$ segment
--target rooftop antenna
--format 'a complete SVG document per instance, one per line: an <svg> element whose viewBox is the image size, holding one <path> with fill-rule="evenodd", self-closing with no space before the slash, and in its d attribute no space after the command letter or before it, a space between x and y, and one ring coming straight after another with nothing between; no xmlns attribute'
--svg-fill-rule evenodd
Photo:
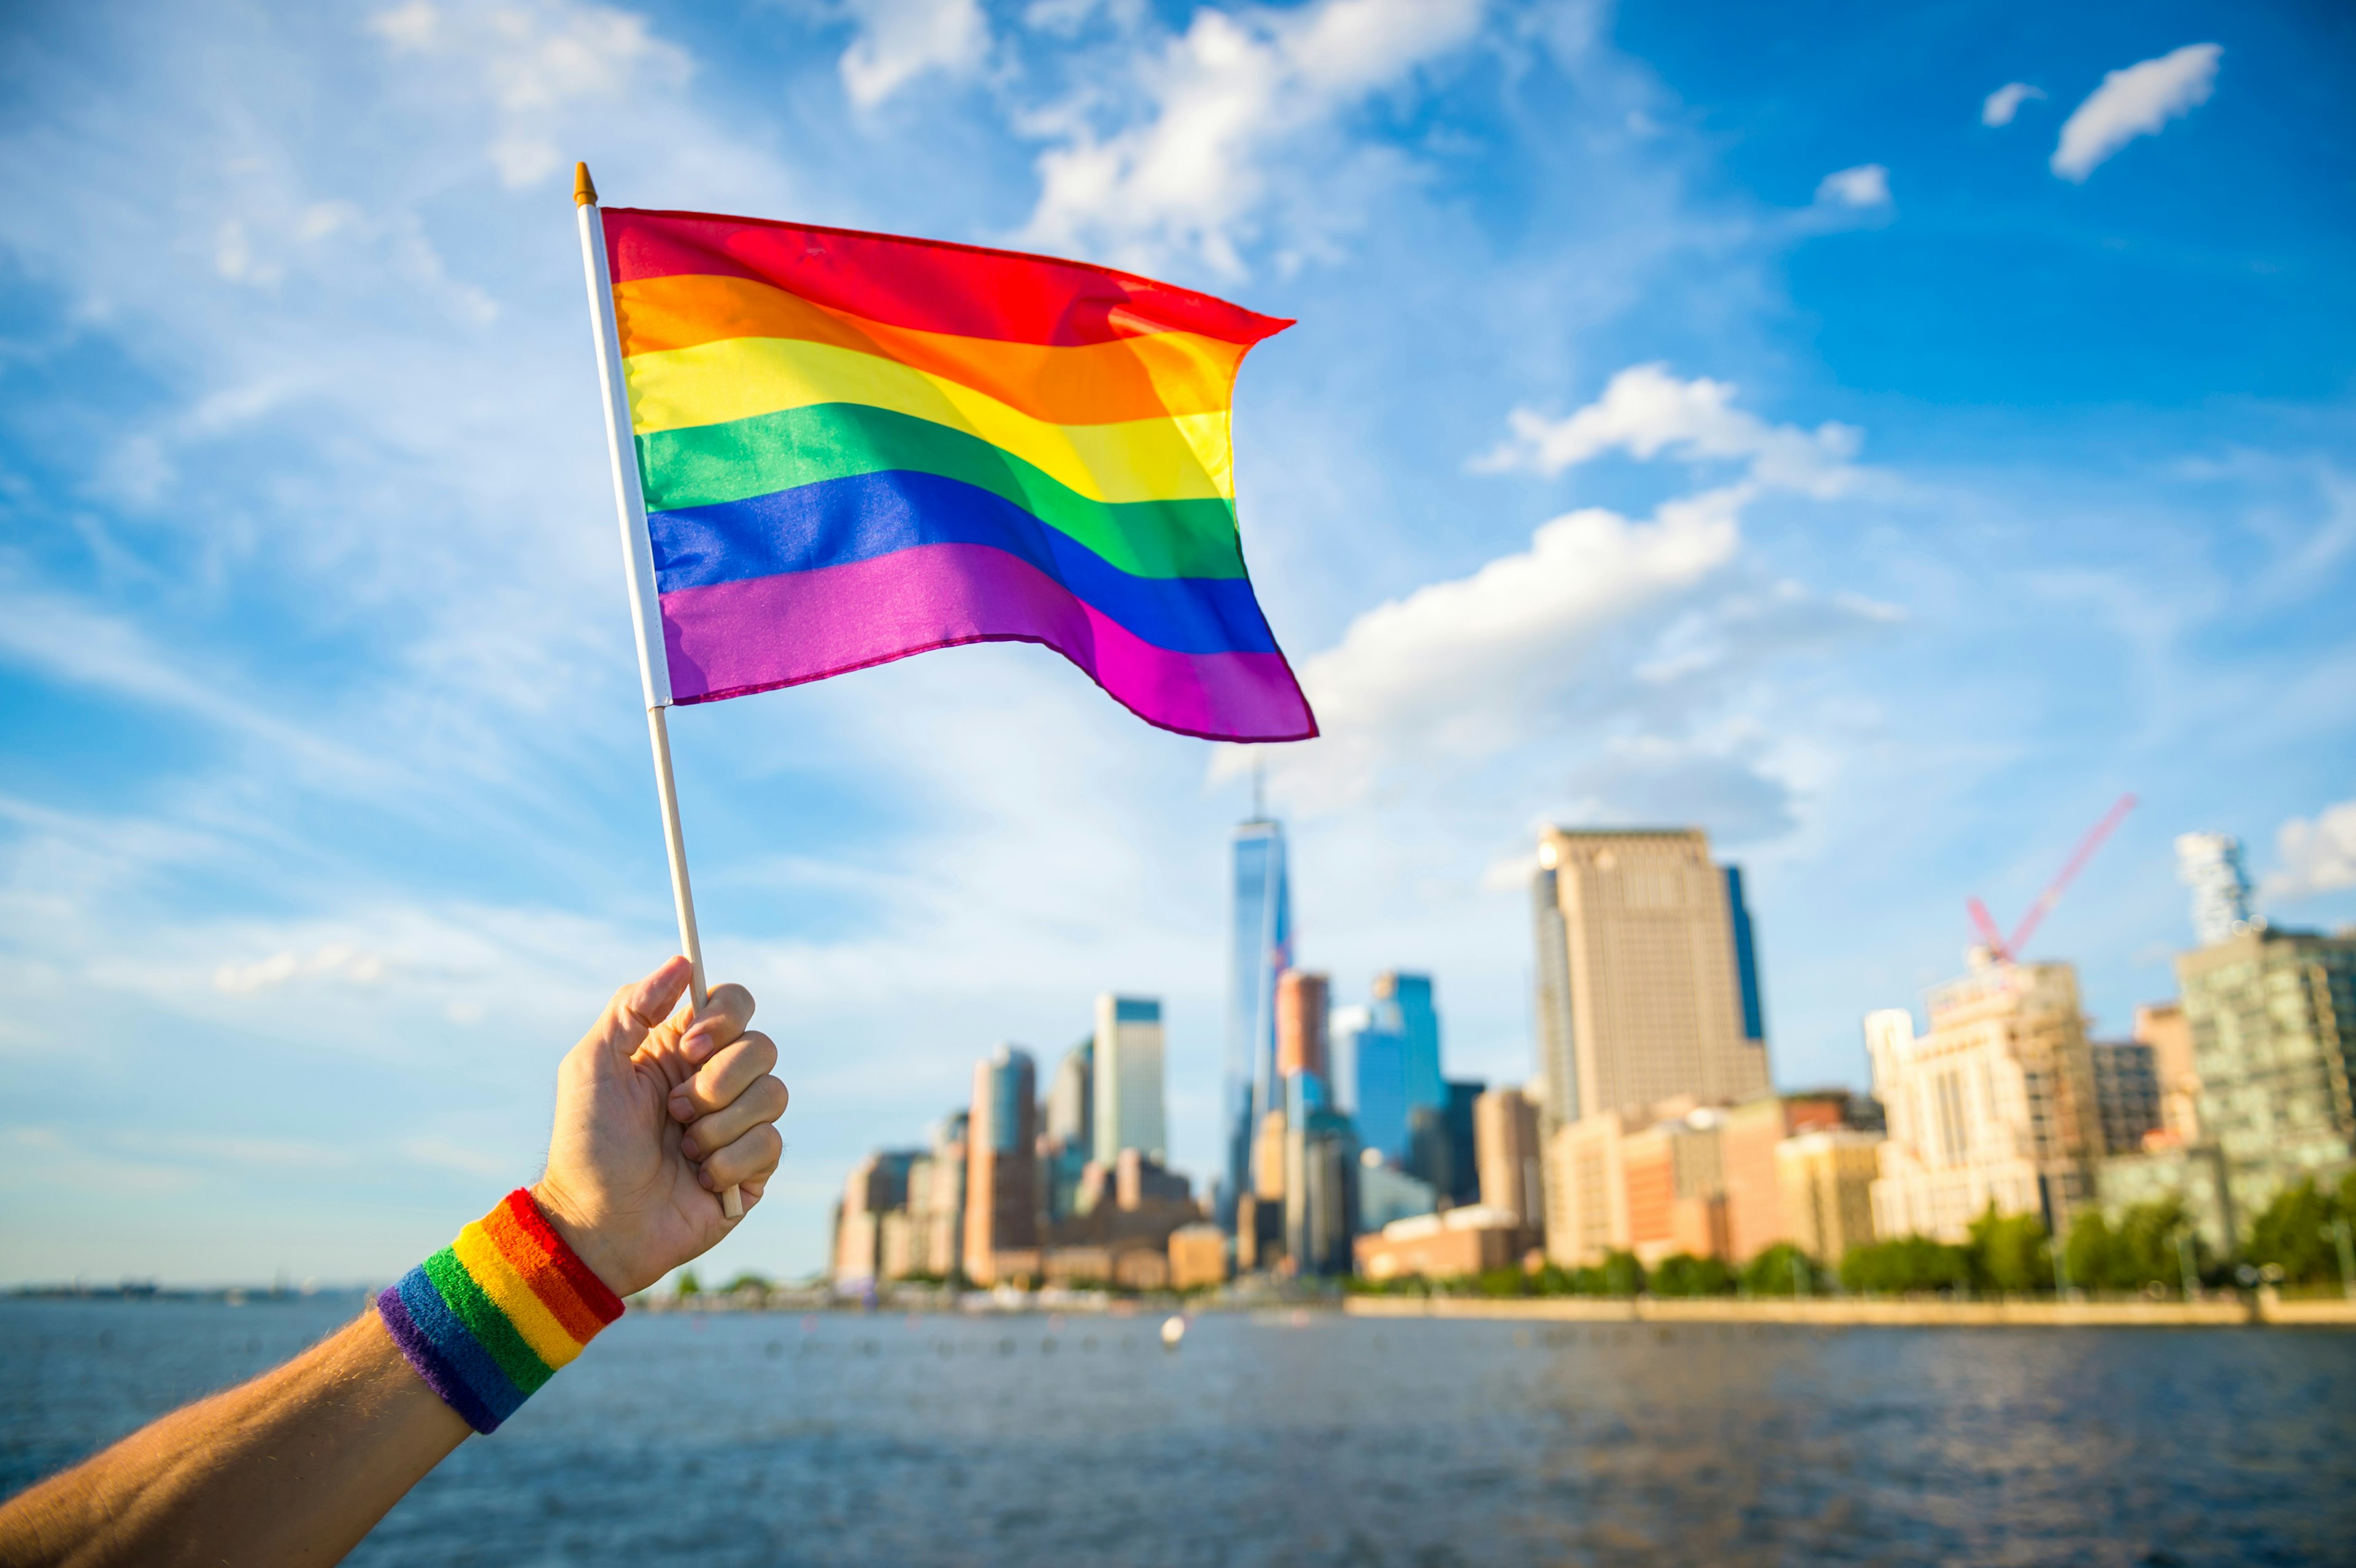
<svg viewBox="0 0 2356 1568"><path fill-rule="evenodd" d="M1265 820L1265 774L1264 750L1255 746L1252 752L1252 801L1254 820Z"/></svg>

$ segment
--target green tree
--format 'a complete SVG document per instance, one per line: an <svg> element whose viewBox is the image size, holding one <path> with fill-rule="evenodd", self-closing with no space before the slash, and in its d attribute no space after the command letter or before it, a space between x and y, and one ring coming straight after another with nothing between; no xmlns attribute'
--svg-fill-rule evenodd
<svg viewBox="0 0 2356 1568"><path fill-rule="evenodd" d="M1518 1266L1510 1265L1481 1272L1472 1283L1480 1295L1492 1297L1513 1297L1529 1294L1530 1277Z"/></svg>
<svg viewBox="0 0 2356 1568"><path fill-rule="evenodd" d="M2280 1266L2286 1282L2316 1283L2338 1278L2337 1249L2327 1229L2344 1209L2309 1179L2279 1192L2253 1224L2247 1253L2250 1263Z"/></svg>
<svg viewBox="0 0 2356 1568"><path fill-rule="evenodd" d="M1821 1286L1820 1272L1814 1261L1792 1243L1778 1243L1757 1254L1741 1271L1740 1283L1747 1295L1791 1296L1800 1293L1815 1294Z"/></svg>
<svg viewBox="0 0 2356 1568"><path fill-rule="evenodd" d="M1655 1296L1686 1297L1730 1294L1735 1286L1734 1276L1722 1261L1711 1256L1699 1258L1680 1252L1663 1260L1651 1275L1648 1287Z"/></svg>
<svg viewBox="0 0 2356 1568"><path fill-rule="evenodd" d="M1919 1236L1901 1237L1848 1250L1842 1260L1840 1277L1845 1288L1862 1293L1898 1294L1954 1290L1969 1285L1972 1261L1966 1249Z"/></svg>
<svg viewBox="0 0 2356 1568"><path fill-rule="evenodd" d="M674 1293L680 1296L693 1296L701 1294L701 1286L692 1269L682 1269L678 1276Z"/></svg>
<svg viewBox="0 0 2356 1568"><path fill-rule="evenodd" d="M2049 1236L2041 1219L2032 1214L1999 1215L1993 1203L1971 1227L1969 1246L1973 1282L1979 1288L2019 1294L2051 1288L2053 1282Z"/></svg>
<svg viewBox="0 0 2356 1568"><path fill-rule="evenodd" d="M1644 1289L1647 1278L1641 1264L1630 1252L1612 1252L1607 1253L1601 1264L1584 1266L1573 1272L1570 1277L1570 1287L1577 1295L1596 1296L1633 1296Z"/></svg>
<svg viewBox="0 0 2356 1568"><path fill-rule="evenodd" d="M2120 1238L2115 1234L2103 1213L2094 1210L2073 1220L2064 1243L2064 1260L2069 1279L2078 1287L2099 1290L2122 1288L2118 1277L2123 1274Z"/></svg>

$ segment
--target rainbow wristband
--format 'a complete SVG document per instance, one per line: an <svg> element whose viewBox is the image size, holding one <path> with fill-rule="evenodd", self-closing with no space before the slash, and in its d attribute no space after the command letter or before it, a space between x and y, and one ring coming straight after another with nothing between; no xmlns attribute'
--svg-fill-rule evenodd
<svg viewBox="0 0 2356 1568"><path fill-rule="evenodd" d="M518 1189L483 1219L377 1296L378 1310L393 1339L423 1380L478 1432L491 1433L624 1310L624 1305L550 1226L527 1189Z"/></svg>

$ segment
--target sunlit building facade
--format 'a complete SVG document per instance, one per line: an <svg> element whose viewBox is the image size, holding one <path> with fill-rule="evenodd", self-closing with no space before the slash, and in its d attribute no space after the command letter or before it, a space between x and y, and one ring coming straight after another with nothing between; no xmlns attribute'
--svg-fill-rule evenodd
<svg viewBox="0 0 2356 1568"><path fill-rule="evenodd" d="M1106 995L1098 997L1092 1061L1094 1100L1093 1128L1096 1160L1110 1166L1123 1149L1137 1149L1159 1162L1168 1148L1164 1099L1164 1050L1161 1003L1156 999Z"/></svg>
<svg viewBox="0 0 2356 1568"><path fill-rule="evenodd" d="M2036 1214L2057 1233L2092 1196L2093 1166L2104 1147L2092 1064L2073 967L2064 964L1986 964L1963 978L1934 989L1928 997L1931 1033L1917 1037L1911 1014L1900 1008L1873 1013L1864 1022L1877 1094L1890 1119L1872 1198L1875 1227L1885 1237L1919 1233L1954 1243L1965 1240L1971 1222L1992 1204L1999 1213Z"/></svg>
<svg viewBox="0 0 2356 1568"><path fill-rule="evenodd" d="M1768 1091L1768 1061L1749 915L1735 903L1741 883L1711 860L1707 836L1698 829L1596 830L1547 828L1541 835L1535 887L1538 1020L1551 1120L1566 1122L1608 1111L1633 1113L1679 1094L1708 1104L1740 1101Z"/></svg>

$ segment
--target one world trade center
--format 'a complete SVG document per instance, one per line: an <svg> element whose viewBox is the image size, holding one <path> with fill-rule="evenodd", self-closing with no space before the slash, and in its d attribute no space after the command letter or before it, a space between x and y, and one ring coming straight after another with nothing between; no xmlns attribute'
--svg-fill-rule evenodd
<svg viewBox="0 0 2356 1568"><path fill-rule="evenodd" d="M1233 1231L1237 1199L1253 1186L1254 1132L1262 1115L1278 1103L1279 1086L1274 1083L1275 1006L1278 978L1292 961L1287 846L1280 824L1263 816L1237 825L1233 837L1233 915L1226 1087L1226 1169L1218 1197L1221 1225Z"/></svg>

